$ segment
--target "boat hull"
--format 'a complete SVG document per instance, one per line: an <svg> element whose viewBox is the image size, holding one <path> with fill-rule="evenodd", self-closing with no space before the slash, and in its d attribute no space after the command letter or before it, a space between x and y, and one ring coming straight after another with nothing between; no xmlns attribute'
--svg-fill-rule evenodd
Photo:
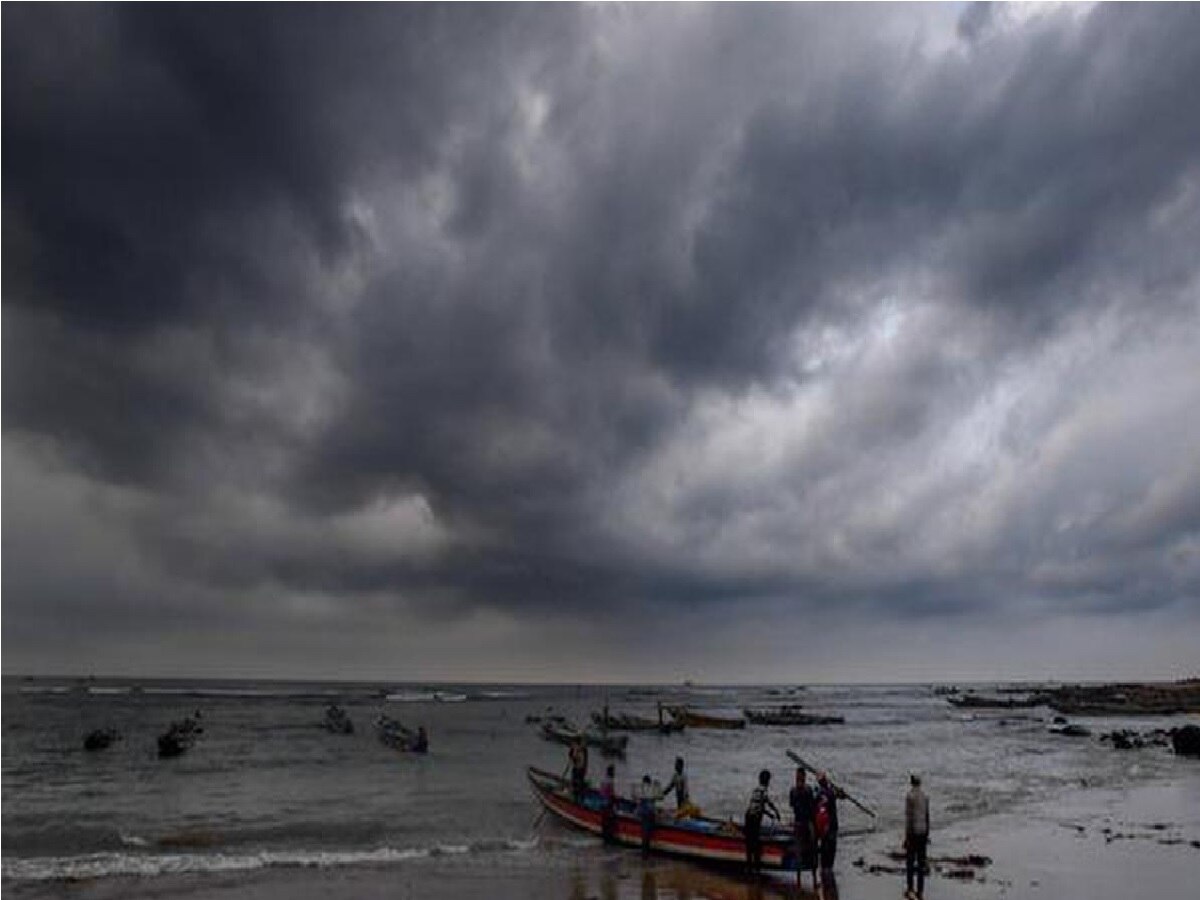
<svg viewBox="0 0 1200 900"><path fill-rule="evenodd" d="M686 820L684 825L668 818L657 822L651 834L650 850L657 853L725 867L745 868L745 839L741 827L731 822L701 818ZM559 776L531 767L527 773L533 793L546 810L565 822L599 837L603 837L603 815L597 803L578 803L572 795L568 783ZM793 839L787 830L765 830L762 839L762 867L766 870L794 870ZM642 848L642 828L632 801L618 800L615 827L612 836L614 843L633 848Z"/></svg>

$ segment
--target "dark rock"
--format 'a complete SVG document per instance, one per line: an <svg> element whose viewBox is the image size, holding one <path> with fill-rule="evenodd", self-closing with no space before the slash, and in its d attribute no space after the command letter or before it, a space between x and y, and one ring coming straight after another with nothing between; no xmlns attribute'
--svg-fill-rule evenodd
<svg viewBox="0 0 1200 900"><path fill-rule="evenodd" d="M1196 757L1200 758L1200 726L1186 725L1174 730L1172 737L1174 752L1178 755Z"/></svg>

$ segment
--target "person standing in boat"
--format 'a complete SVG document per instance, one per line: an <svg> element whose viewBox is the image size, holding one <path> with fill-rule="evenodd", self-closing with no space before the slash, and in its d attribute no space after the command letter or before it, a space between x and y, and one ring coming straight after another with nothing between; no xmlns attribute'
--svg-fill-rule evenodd
<svg viewBox="0 0 1200 900"><path fill-rule="evenodd" d="M796 844L796 852L797 886L799 887L803 871L810 870L812 874L814 891L818 890L816 842L814 829L815 799L811 788L806 782L806 770L801 766L796 769L795 784L789 793L789 800L794 816L794 828Z"/></svg>
<svg viewBox="0 0 1200 900"><path fill-rule="evenodd" d="M823 873L832 872L836 856L839 827L837 800L845 794L830 782L826 772L821 772L818 776L818 785L814 818L815 831L819 846L820 865Z"/></svg>
<svg viewBox="0 0 1200 900"><path fill-rule="evenodd" d="M686 818L692 816L694 808L691 804L687 777L684 771L684 760L680 757L676 757L674 765L674 772L663 793L663 798L673 791L675 796L676 818Z"/></svg>
<svg viewBox="0 0 1200 900"><path fill-rule="evenodd" d="M571 772L571 781L572 789L575 799L579 800L586 794L587 786L588 750L584 738L580 735L569 748L569 761Z"/></svg>
<svg viewBox="0 0 1200 900"><path fill-rule="evenodd" d="M905 800L905 831L904 844L906 859L906 897L923 898L925 870L927 865L927 849L930 829L928 799L921 789L921 778L915 774L910 777L911 788ZM916 893L913 893L914 873L916 877Z"/></svg>
<svg viewBox="0 0 1200 900"><path fill-rule="evenodd" d="M614 764L608 764L599 791L601 800L602 832L603 839L607 843L615 843L617 818L615 805L616 801L615 776L615 768Z"/></svg>
<svg viewBox="0 0 1200 900"><path fill-rule="evenodd" d="M764 769L759 773L758 785L753 791L744 818L744 833L746 852L747 868L751 873L760 872L762 867L761 827L764 816L772 817L777 823L780 819L779 811L767 793L772 773Z"/></svg>

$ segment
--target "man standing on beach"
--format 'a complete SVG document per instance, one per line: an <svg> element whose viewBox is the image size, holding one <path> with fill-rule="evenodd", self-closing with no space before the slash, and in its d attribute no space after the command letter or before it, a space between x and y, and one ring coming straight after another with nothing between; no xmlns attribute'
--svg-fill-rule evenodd
<svg viewBox="0 0 1200 900"><path fill-rule="evenodd" d="M814 826L819 845L820 864L823 873L832 871L836 857L839 826L837 803L839 796L845 796L829 780L825 771L818 774L818 787L816 795L816 807L814 815Z"/></svg>
<svg viewBox="0 0 1200 900"><path fill-rule="evenodd" d="M904 843L906 858L906 897L922 898L927 857L927 849L930 831L928 800L922 790L920 777L914 774L911 778L911 788L905 800L905 832ZM916 894L913 893L914 871L916 875Z"/></svg>
<svg viewBox="0 0 1200 900"><path fill-rule="evenodd" d="M747 868L750 873L760 872L762 867L761 826L764 815L772 818L778 822L780 818L778 810L768 794L771 773L764 769L759 774L758 785L752 793L744 818L744 834Z"/></svg>
<svg viewBox="0 0 1200 900"><path fill-rule="evenodd" d="M801 766L796 769L795 784L788 796L793 811L797 861L797 885L799 887L803 871L807 869L812 871L814 892L818 889L816 847L814 828L815 803L812 791L806 782L806 770Z"/></svg>

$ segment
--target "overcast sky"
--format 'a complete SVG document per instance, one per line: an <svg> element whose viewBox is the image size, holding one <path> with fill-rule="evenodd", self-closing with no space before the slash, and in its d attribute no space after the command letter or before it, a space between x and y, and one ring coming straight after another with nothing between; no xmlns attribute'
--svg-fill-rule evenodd
<svg viewBox="0 0 1200 900"><path fill-rule="evenodd" d="M836 681L1185 676L1200 671L1200 6L310 6L37 6L3 5L3 670L7 672L498 680Z"/></svg>

